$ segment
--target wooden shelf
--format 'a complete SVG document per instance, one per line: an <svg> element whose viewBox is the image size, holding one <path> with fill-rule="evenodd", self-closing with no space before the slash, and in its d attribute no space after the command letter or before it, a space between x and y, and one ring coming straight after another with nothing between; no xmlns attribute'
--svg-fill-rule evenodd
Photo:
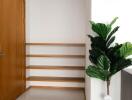
<svg viewBox="0 0 132 100"><path fill-rule="evenodd" d="M32 86L28 88L30 88L43 89L57 89L62 90L60 89L65 90L83 90L84 92L85 88L83 87L65 87L53 86Z"/></svg>
<svg viewBox="0 0 132 100"><path fill-rule="evenodd" d="M30 76L32 77L28 77L27 80L28 81L40 81L53 82L84 82L84 78L68 77L46 77L34 76Z"/></svg>
<svg viewBox="0 0 132 100"><path fill-rule="evenodd" d="M33 66L28 66L25 68L30 69L40 69L45 70L43 69L54 70L85 70L85 67L83 66L42 66L38 65L40 66L35 65L37 66L31 65Z"/></svg>
<svg viewBox="0 0 132 100"><path fill-rule="evenodd" d="M59 46L80 46L78 47L82 46L80 47L85 47L85 43L26 43L26 45L39 45L43 46L46 45Z"/></svg>
<svg viewBox="0 0 132 100"><path fill-rule="evenodd" d="M71 55L57 54L29 54L31 55L26 55L26 57L52 57L59 58L57 57L68 58L85 58L85 55Z"/></svg>

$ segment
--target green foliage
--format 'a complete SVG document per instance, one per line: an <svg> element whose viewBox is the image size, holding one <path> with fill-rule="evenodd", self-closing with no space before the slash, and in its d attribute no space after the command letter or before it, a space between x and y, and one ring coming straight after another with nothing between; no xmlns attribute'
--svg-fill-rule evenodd
<svg viewBox="0 0 132 100"><path fill-rule="evenodd" d="M97 66L103 70L108 70L110 67L110 61L108 57L104 55L101 55L98 59L98 61Z"/></svg>
<svg viewBox="0 0 132 100"><path fill-rule="evenodd" d="M111 26L117 21L118 17L116 17L111 21L110 26Z"/></svg>
<svg viewBox="0 0 132 100"><path fill-rule="evenodd" d="M89 65L86 70L86 74L91 77L97 78L102 80L106 81L110 80L111 77L119 71L131 65L132 65L132 59L128 59L127 57L131 55L132 55L132 44L129 42L128 42L121 44L114 44L115 38L117 38L113 35L118 31L119 27L119 26L114 27L116 28L112 28L112 27L118 18L117 16L116 18L112 20L110 24L98 23L96 23L92 21L90 21L92 28L92 30L98 35L96 36L89 35L89 37L91 41L91 50L89 50L90 55L89 56L90 61L94 64L93 65Z"/></svg>
<svg viewBox="0 0 132 100"><path fill-rule="evenodd" d="M118 31L119 27L118 25L117 27L116 27L109 33L106 41L110 41L109 40L113 34L117 31Z"/></svg>
<svg viewBox="0 0 132 100"><path fill-rule="evenodd" d="M92 26L92 30L96 33L102 38L105 40L108 34L111 30L111 26L110 25L106 25L102 23L97 23L91 22Z"/></svg>
<svg viewBox="0 0 132 100"><path fill-rule="evenodd" d="M123 57L124 58L132 54L132 44L129 42L127 42L123 44L121 48L117 50L117 54L121 56L119 57Z"/></svg>

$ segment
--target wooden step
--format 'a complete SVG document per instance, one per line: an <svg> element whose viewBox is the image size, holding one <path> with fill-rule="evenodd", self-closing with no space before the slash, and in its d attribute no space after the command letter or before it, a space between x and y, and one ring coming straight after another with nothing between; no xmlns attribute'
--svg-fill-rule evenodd
<svg viewBox="0 0 132 100"><path fill-rule="evenodd" d="M32 76L38 76L45 77L49 76L50 77L55 77L53 76L58 77L75 77L84 78L85 74L85 71L83 70L73 70L75 71L71 70L48 70L37 69L33 70L27 70L28 73L29 71L29 75Z"/></svg>
<svg viewBox="0 0 132 100"><path fill-rule="evenodd" d="M85 58L85 55L72 55L58 54L29 54L25 56L28 57L52 57L59 58L57 57L68 58Z"/></svg>
<svg viewBox="0 0 132 100"><path fill-rule="evenodd" d="M27 43L25 44L30 46L31 45L37 46L36 45L44 46L46 45L57 46L73 46L77 47L75 46L80 47L85 47L85 43Z"/></svg>
<svg viewBox="0 0 132 100"><path fill-rule="evenodd" d="M48 66L44 66L36 65L37 66L33 65L31 66L27 66L26 69L40 69L45 70L43 69L52 70L85 70L85 67L83 66L50 66L46 65Z"/></svg>
<svg viewBox="0 0 132 100"><path fill-rule="evenodd" d="M58 89L71 90L84 90L86 88L82 87L64 87L52 86L31 86L27 89L33 88L44 89Z"/></svg>
<svg viewBox="0 0 132 100"><path fill-rule="evenodd" d="M55 82L84 82L84 78L77 78L73 77L75 78L71 77L46 77L34 76L30 76L32 77L28 77L27 80L28 81L42 81Z"/></svg>

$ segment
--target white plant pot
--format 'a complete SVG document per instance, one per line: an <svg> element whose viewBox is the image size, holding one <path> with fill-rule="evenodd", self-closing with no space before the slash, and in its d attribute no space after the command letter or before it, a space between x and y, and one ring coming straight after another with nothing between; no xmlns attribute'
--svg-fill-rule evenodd
<svg viewBox="0 0 132 100"><path fill-rule="evenodd" d="M104 98L104 100L112 100L112 97L110 95L106 95Z"/></svg>

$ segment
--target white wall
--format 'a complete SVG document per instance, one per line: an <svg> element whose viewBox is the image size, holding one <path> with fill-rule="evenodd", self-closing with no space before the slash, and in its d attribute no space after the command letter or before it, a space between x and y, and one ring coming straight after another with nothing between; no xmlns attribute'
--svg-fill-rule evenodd
<svg viewBox="0 0 132 100"><path fill-rule="evenodd" d="M86 8L87 6L86 11L88 21L87 22L87 27L86 25L87 29L87 34L91 33L91 28L89 22L91 19L91 0L86 0ZM85 76L85 90L86 100L91 100L91 80L86 74ZM89 65L90 64L89 57L90 41L90 40L87 36L86 39L86 68L88 64Z"/></svg>
<svg viewBox="0 0 132 100"><path fill-rule="evenodd" d="M118 19L117 24L118 26L119 24L120 28L116 36L117 36L117 42L121 42L122 43L128 41L132 42L131 35L131 31L132 33L131 28L132 16L131 12L130 14L132 7L132 1L130 0L92 0L92 19L96 21L104 22L108 22L110 21L115 17L119 17L119 21Z"/></svg>
<svg viewBox="0 0 132 100"><path fill-rule="evenodd" d="M89 7L88 0L26 0L26 42L36 43L37 42L44 43L42 42L51 43L56 43L54 42L61 43L85 43L86 41L86 35L89 31L88 27L89 15ZM29 46L31 47L27 47L27 54L78 54L84 54L84 56L86 52L85 47L71 47L47 46L41 47L43 46ZM85 66L85 59L83 58L31 58L27 59L27 65L53 65L60 66ZM27 77L30 76L56 76L63 77L61 76L72 77L84 77L84 71L63 71L47 71L47 74L46 71L32 70L27 70ZM82 83L81 87L84 86Z"/></svg>
<svg viewBox="0 0 132 100"><path fill-rule="evenodd" d="M86 32L86 26L88 22L87 18L86 17L86 0L26 0L26 13L27 17L26 21L27 29L27 42L72 42L83 43L85 42Z"/></svg>
<svg viewBox="0 0 132 100"><path fill-rule="evenodd" d="M116 37L117 37L116 42L122 43L128 41L132 42L131 33L132 33L131 29L132 15L130 12L131 12L132 6L131 7L132 1L130 0L92 0L92 20L96 21L97 22L106 22L110 21L115 17L119 17L119 19L116 25L119 25L120 27L119 31L117 32ZM105 89L106 91L105 83L97 79L91 78L89 85L90 83L91 85L91 98L86 100L103 100L103 98L106 92ZM112 97L112 100L121 100L120 96L121 78L120 72L119 72L112 78L112 82L110 91L111 91L110 93Z"/></svg>

